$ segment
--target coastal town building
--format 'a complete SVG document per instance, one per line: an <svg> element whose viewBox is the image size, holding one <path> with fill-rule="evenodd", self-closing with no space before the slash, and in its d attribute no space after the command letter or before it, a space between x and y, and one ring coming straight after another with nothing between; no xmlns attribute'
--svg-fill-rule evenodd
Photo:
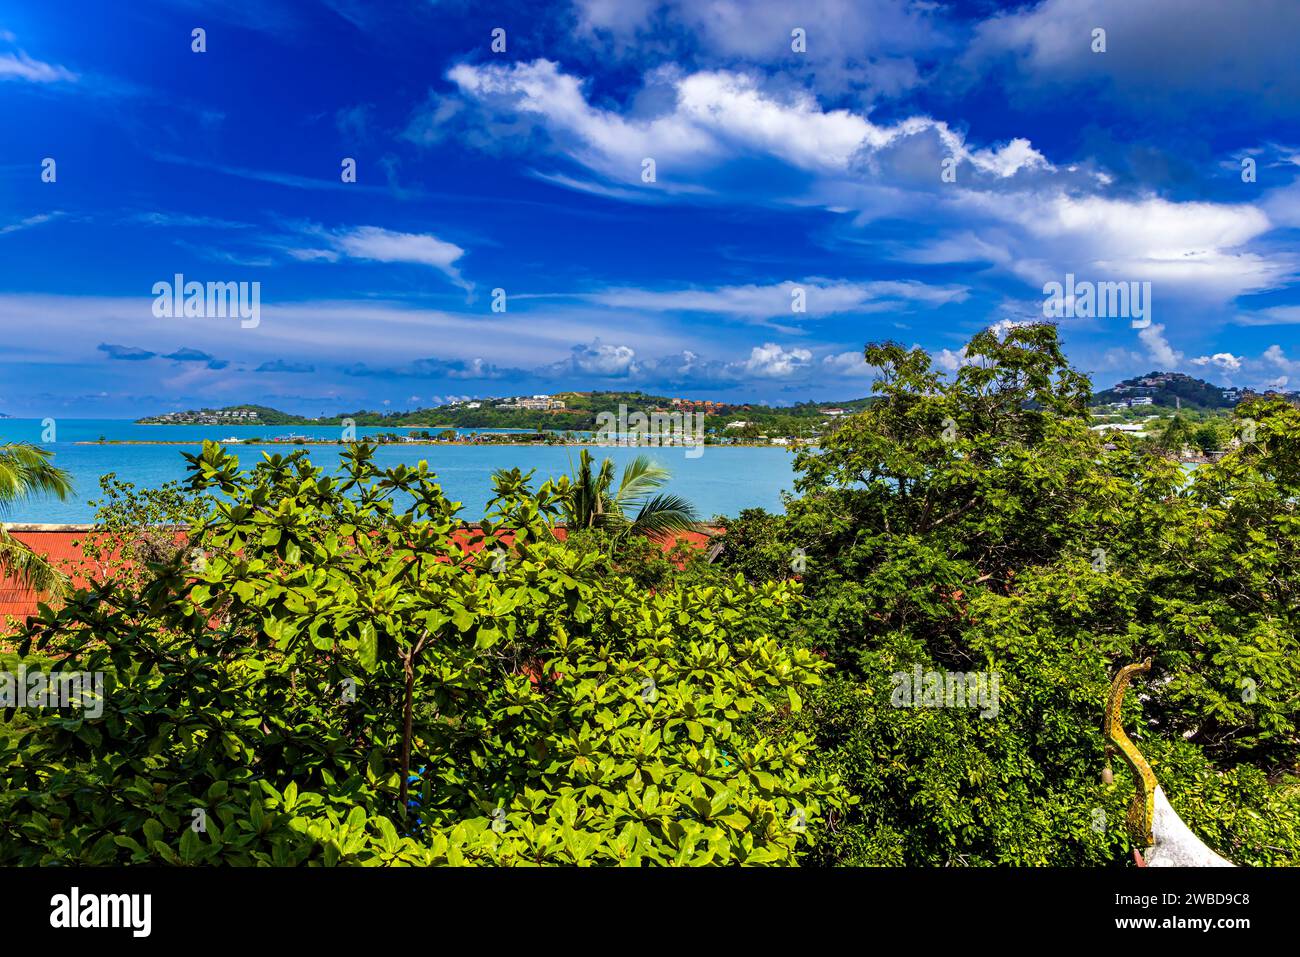
<svg viewBox="0 0 1300 957"><path fill-rule="evenodd" d="M512 397L496 404L495 408L505 410L554 411L566 409L566 404L564 400L557 399L549 395L535 395L530 397Z"/></svg>
<svg viewBox="0 0 1300 957"><path fill-rule="evenodd" d="M260 420L257 410L239 409L202 409L195 411L164 413L151 420L158 424L257 424Z"/></svg>

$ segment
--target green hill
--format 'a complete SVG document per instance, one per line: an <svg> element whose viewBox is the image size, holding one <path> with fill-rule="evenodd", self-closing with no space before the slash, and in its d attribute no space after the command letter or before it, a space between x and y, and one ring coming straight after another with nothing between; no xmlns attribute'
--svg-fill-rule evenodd
<svg viewBox="0 0 1300 957"><path fill-rule="evenodd" d="M563 392L547 397L562 408L532 409L518 407L519 397L498 397L405 411L360 410L313 418L286 413L265 406L250 404L156 415L137 420L140 424L303 425L338 425L349 418L358 426L388 427L423 426L449 426L464 428L544 429L558 431L594 431L601 413L618 414L621 405L631 414L661 412L703 413L705 428L723 432L729 423L746 423L730 434L808 435L841 416L824 413L825 409L843 410L845 414L864 409L871 399L861 398L838 402L805 402L782 406L673 398L636 391L595 391L591 392Z"/></svg>
<svg viewBox="0 0 1300 957"><path fill-rule="evenodd" d="M1093 394L1092 405L1107 405L1111 403L1146 397L1151 399L1151 406L1174 407L1180 404L1186 408L1203 410L1229 408L1236 404L1236 394L1229 389L1226 396L1224 388L1203 380L1182 373L1160 372L1152 372L1121 381L1109 389Z"/></svg>

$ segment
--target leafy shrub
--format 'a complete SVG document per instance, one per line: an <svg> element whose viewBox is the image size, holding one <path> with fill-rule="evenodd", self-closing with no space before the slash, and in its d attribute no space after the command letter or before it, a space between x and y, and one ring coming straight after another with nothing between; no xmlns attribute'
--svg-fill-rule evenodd
<svg viewBox="0 0 1300 957"><path fill-rule="evenodd" d="M100 583L31 621L18 651L53 656L56 669L107 673L103 713L57 712L0 740L0 817L9 829L0 851L2 863L460 864L791 863L819 831L824 813L845 803L833 777L808 772L808 737L785 729L780 716L797 710L826 667L814 654L783 648L771 636L799 605L795 587L733 583L649 592L631 580L599 577L592 554L555 543L548 520L556 503L517 472L501 474L489 520L467 533L426 467L377 470L365 445L346 452L342 477L327 477L301 452L266 457L250 472L210 443L190 461L190 492L223 494L184 549L149 564L146 583Z"/></svg>

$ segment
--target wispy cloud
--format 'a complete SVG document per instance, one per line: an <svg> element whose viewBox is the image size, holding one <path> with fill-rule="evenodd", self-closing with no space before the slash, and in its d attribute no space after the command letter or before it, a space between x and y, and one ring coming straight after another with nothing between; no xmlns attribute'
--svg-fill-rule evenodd
<svg viewBox="0 0 1300 957"><path fill-rule="evenodd" d="M55 220L64 215L61 210L49 213L37 214L0 227L0 235L9 234L38 226Z"/></svg>
<svg viewBox="0 0 1300 957"><path fill-rule="evenodd" d="M0 54L0 80L13 80L41 84L76 83L79 78L78 74L60 65L52 64L33 59L21 51Z"/></svg>
<svg viewBox="0 0 1300 957"><path fill-rule="evenodd" d="M368 184L362 182L346 183L338 177L331 179L277 171L262 170L213 162L175 154L158 152L151 157L159 162L201 169L233 177L304 190L345 190L366 193L378 193L387 194L391 192L388 187Z"/></svg>
<svg viewBox="0 0 1300 957"><path fill-rule="evenodd" d="M699 289L658 290L634 288L613 288L594 293L584 294L580 297L603 306L669 312L694 312L726 315L750 319L798 319L802 316L817 317L846 313L868 313L894 309L908 305L935 307L966 300L969 289L956 285L933 285L905 280L858 283L810 278L769 285L752 284Z"/></svg>
<svg viewBox="0 0 1300 957"><path fill-rule="evenodd" d="M463 277L457 265L466 252L462 247L427 233L407 233L369 225L330 230L312 224L302 228L302 237L313 245L288 245L285 252L301 261L319 261L334 262L343 257L361 261L412 264L430 267L443 273L456 285L472 294L474 285Z"/></svg>

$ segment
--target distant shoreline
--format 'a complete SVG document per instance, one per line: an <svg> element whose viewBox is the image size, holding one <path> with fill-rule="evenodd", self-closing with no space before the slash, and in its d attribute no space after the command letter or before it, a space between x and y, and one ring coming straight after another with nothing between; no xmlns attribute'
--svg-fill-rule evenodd
<svg viewBox="0 0 1300 957"><path fill-rule="evenodd" d="M656 445L651 443L633 444L589 442L542 442L446 440L413 439L408 441L371 444L400 447L417 445L424 446L478 446L535 448L542 447L637 448L652 449L688 449L702 447L711 449L730 448L763 448L786 449L801 447L813 447L812 443L793 445L775 445L765 442L706 443L702 446L691 444ZM235 443L201 439L187 440L137 440L133 439L79 440L70 444L89 446L201 446L204 441L215 441L219 444L231 448L250 446L342 446L353 444L335 439L305 438L292 440L260 439L242 439Z"/></svg>

